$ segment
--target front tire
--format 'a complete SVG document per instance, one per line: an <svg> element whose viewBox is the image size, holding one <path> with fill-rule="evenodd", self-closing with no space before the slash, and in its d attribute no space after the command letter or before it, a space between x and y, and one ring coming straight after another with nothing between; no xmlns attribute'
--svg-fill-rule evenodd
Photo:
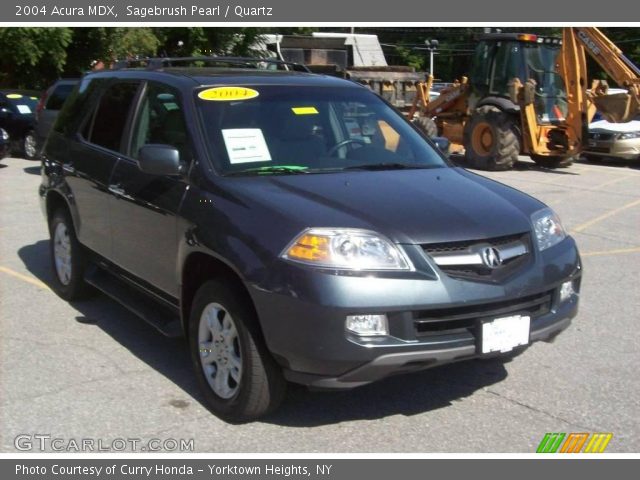
<svg viewBox="0 0 640 480"><path fill-rule="evenodd" d="M483 106L478 108L465 125L463 135L466 159L472 167L485 170L507 170L513 167L518 158L520 150L520 141L515 129L512 117L493 106Z"/></svg>
<svg viewBox="0 0 640 480"><path fill-rule="evenodd" d="M418 117L413 120L414 125L422 131L428 138L432 138L438 136L438 128L435 122L432 118L426 117Z"/></svg>
<svg viewBox="0 0 640 480"><path fill-rule="evenodd" d="M28 160L34 160L38 157L37 146L37 142L34 130L27 132L24 138L22 147L23 153L24 158Z"/></svg>
<svg viewBox="0 0 640 480"><path fill-rule="evenodd" d="M50 220L49 227L51 239L50 244L50 252L53 274L53 289L59 296L68 301L76 300L87 296L90 290L89 285L83 280L87 264L87 256L83 246L79 243L75 234L74 226L68 211L64 209L57 209Z"/></svg>
<svg viewBox="0 0 640 480"><path fill-rule="evenodd" d="M231 423L247 422L274 411L284 398L286 384L280 368L269 353L264 341L254 312L245 296L221 281L213 280L205 283L195 295L189 323L189 341L192 363L200 386L209 408L216 416Z"/></svg>

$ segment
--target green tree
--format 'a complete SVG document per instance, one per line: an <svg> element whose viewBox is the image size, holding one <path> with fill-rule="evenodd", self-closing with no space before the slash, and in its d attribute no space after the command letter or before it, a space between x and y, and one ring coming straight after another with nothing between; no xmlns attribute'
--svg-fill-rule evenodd
<svg viewBox="0 0 640 480"><path fill-rule="evenodd" d="M13 27L9 28L0 28L0 85L15 88L26 88L43 89L59 76L63 69L67 59L67 50L72 38L72 31L68 28L20 28Z"/></svg>
<svg viewBox="0 0 640 480"><path fill-rule="evenodd" d="M109 30L109 52L114 59L120 59L155 56L160 45L160 41L152 28L144 27L130 28L122 27L118 27Z"/></svg>
<svg viewBox="0 0 640 480"><path fill-rule="evenodd" d="M72 29L72 41L69 47L71 51L64 69L65 76L78 76L89 70L97 63L101 63L108 67L113 61L130 58L156 56L160 47L161 41L156 34L155 29L143 27L130 28L126 27L109 28L101 27L78 27Z"/></svg>
<svg viewBox="0 0 640 480"><path fill-rule="evenodd" d="M416 71L420 71L424 70L425 66L425 59L424 55L418 54L413 50L409 48L400 46L395 46L395 54L399 58L401 65L407 65L413 67Z"/></svg>

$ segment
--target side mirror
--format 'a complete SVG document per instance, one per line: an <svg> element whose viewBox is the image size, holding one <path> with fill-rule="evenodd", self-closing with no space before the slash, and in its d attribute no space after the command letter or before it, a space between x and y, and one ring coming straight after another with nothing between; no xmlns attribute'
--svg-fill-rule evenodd
<svg viewBox="0 0 640 480"><path fill-rule="evenodd" d="M431 140L435 143L438 148L445 156L449 156L450 152L450 142L447 138L443 137L432 137Z"/></svg>
<svg viewBox="0 0 640 480"><path fill-rule="evenodd" d="M157 144L148 144L141 147L139 151L138 167L143 172L155 175L179 175L181 171L180 155L178 150L173 146Z"/></svg>

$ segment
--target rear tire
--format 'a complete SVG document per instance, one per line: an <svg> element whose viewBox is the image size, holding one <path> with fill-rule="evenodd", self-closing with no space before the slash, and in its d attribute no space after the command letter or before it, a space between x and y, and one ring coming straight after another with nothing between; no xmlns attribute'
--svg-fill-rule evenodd
<svg viewBox="0 0 640 480"><path fill-rule="evenodd" d="M532 154L530 156L533 161L538 165L542 167L552 169L569 167L573 163L574 159L572 156L564 157L558 157L560 156L553 157L543 156Z"/></svg>
<svg viewBox="0 0 640 480"><path fill-rule="evenodd" d="M66 209L57 209L50 219L49 227L51 239L50 244L50 254L53 273L53 289L59 296L68 301L76 300L86 297L91 291L90 286L83 280L88 261L85 249L78 241L75 232L74 226L69 213Z"/></svg>
<svg viewBox="0 0 640 480"><path fill-rule="evenodd" d="M432 118L426 117L418 117L413 120L414 125L420 129L428 138L432 138L438 135L438 130L437 126L435 122Z"/></svg>
<svg viewBox="0 0 640 480"><path fill-rule="evenodd" d="M22 149L23 157L28 160L34 160L38 158L37 143L35 132L32 130L27 133L23 139L22 144Z"/></svg>
<svg viewBox="0 0 640 480"><path fill-rule="evenodd" d="M192 362L198 382L208 407L216 416L230 423L246 422L270 413L277 408L283 399L286 391L286 383L281 370L267 349L254 312L246 296L219 280L211 280L202 285L195 295L189 321L189 344Z"/></svg>
<svg viewBox="0 0 640 480"><path fill-rule="evenodd" d="M472 167L485 170L507 170L513 167L518 158L520 151L520 142L519 137L515 130L512 117L493 106L483 106L478 108L465 125L463 135L466 159Z"/></svg>

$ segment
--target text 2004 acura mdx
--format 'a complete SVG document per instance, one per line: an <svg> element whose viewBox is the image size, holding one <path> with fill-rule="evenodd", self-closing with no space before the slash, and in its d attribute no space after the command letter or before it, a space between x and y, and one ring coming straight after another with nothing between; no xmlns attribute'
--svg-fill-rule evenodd
<svg viewBox="0 0 640 480"><path fill-rule="evenodd" d="M581 264L574 240L565 233L556 214L540 202L516 190L453 166L404 118L369 89L341 79L290 71L237 68L176 68L106 70L85 76L64 108L46 146L40 195L51 234L51 250L56 292L65 299L78 298L89 284L108 294L168 334L186 333L196 374L212 412L229 421L245 421L272 411L282 399L287 381L323 388L352 388L392 375L453 361L500 354L553 336L568 326L577 311Z"/></svg>

